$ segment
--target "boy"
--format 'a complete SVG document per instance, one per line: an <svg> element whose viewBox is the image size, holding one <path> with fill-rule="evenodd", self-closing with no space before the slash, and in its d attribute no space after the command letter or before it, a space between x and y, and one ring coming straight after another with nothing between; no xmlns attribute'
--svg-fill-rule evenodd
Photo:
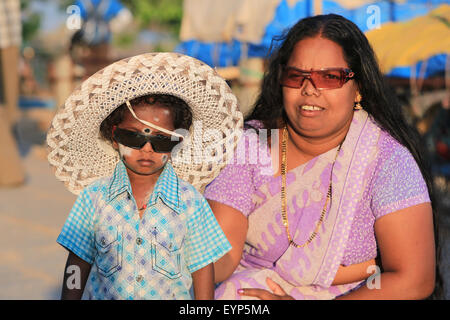
<svg viewBox="0 0 450 320"><path fill-rule="evenodd" d="M133 99L123 99L123 89L114 97L108 96L117 106L106 104L108 111L103 111L105 104L93 99L92 90L88 96L96 102L89 104L84 103L84 116L74 112L75 117L83 119L76 126L70 115L72 130L60 123L68 112L61 111L56 115L48 135L50 150L49 161L57 167L56 174L61 179L62 158L56 155L64 152L74 159L81 158L95 144L90 141L95 134L89 127L90 115L97 119L100 139L107 142L120 155L112 174L102 176L87 185L80 194L57 241L69 251L64 277L62 299L81 299L86 281L88 297L92 299L190 299L189 289L193 283L195 299L213 299L214 283L213 263L232 248L229 244L213 215L205 199L193 186L178 178L170 161L171 152L183 137L173 131L180 128L188 130L199 107L199 102L188 103L178 97L182 81L172 78L175 85L165 92L158 87L167 88L167 74L190 68L183 63L194 59L173 54L141 55L141 64L160 63L161 55L165 58L178 58L179 70L159 71L160 77L151 77L150 82L134 78L143 68L130 61L115 63L122 73L124 67L132 69L133 80L124 79L125 87L133 93ZM90 162L77 163L74 167L87 166L74 177L88 177L96 166L92 164L99 156L94 156ZM106 91L110 95L114 95L110 78L106 90L98 89L98 75L94 75L97 93ZM239 114L233 116L235 109L229 108L226 117L235 120L236 127L240 125ZM111 75L112 67L101 71L99 76ZM67 110L73 102L75 92L64 105ZM74 151L77 138L82 152ZM68 181L69 190L75 191L74 182ZM79 112L83 109L79 105L73 109ZM213 109L215 104L209 99L208 103ZM223 102L218 98L217 106L221 107ZM81 91L88 86L83 84ZM102 115L97 114L100 108Z"/></svg>

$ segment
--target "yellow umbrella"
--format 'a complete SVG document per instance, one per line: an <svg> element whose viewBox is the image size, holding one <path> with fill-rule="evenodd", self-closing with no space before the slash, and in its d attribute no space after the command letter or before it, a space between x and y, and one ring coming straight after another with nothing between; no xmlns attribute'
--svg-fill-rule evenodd
<svg viewBox="0 0 450 320"><path fill-rule="evenodd" d="M395 67L406 66L410 66L437 54L450 54L450 5L445 4L432 11L427 15L415 18L405 22L383 24L380 29L368 31L366 35L374 49L377 55L383 73L388 73Z"/></svg>

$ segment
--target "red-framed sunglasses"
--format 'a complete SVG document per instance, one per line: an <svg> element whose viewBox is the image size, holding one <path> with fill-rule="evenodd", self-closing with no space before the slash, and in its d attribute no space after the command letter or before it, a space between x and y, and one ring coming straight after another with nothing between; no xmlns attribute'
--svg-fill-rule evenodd
<svg viewBox="0 0 450 320"><path fill-rule="evenodd" d="M354 72L347 68L326 68L318 70L301 70L294 67L284 67L281 78L281 85L286 87L295 88L301 88L305 79L308 79L316 89L321 90L341 88L345 83L354 77Z"/></svg>

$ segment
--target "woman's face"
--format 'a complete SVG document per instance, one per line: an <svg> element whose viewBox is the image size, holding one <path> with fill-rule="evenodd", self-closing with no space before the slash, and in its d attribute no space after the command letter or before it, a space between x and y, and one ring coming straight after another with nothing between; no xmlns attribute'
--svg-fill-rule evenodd
<svg viewBox="0 0 450 320"><path fill-rule="evenodd" d="M140 149L135 149L125 146L114 141L113 145L118 151L129 173L132 172L139 175L149 175L163 171L164 166L169 158L170 153L155 153L149 141ZM172 114L168 109L158 104L152 105L140 104L133 107L134 112L139 119L147 121L165 129L172 131L174 130ZM146 126L133 117L130 111L126 110L122 122L117 127L128 130L138 132L143 134L160 135L170 136L169 135L152 128Z"/></svg>
<svg viewBox="0 0 450 320"><path fill-rule="evenodd" d="M353 108L357 93L357 86L354 80L349 80L340 88L319 90L314 87L310 80L305 79L301 88L282 87L284 106L290 125L299 135L310 138L330 138L342 136L344 138L349 128L353 115ZM350 68L344 58L343 52L340 46L336 43L330 40L319 37L307 38L300 41L296 44L287 63L287 67L293 67L306 71L327 68Z"/></svg>

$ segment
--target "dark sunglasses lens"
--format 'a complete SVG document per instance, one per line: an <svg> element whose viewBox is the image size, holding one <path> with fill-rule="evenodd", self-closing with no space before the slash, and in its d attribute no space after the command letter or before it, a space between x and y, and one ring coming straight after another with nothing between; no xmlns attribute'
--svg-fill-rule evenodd
<svg viewBox="0 0 450 320"><path fill-rule="evenodd" d="M114 139L119 143L131 148L138 149L142 148L145 144L147 140L145 136L137 132L135 132L118 128L114 131Z"/></svg>
<svg viewBox="0 0 450 320"><path fill-rule="evenodd" d="M182 139L177 140L173 140L169 137L160 135L154 136L150 136L144 135L138 132L117 128L114 132L114 139L119 143L128 147L136 149L141 149L149 141L150 141L153 151L159 153L167 153L171 152L176 145L182 141Z"/></svg>
<svg viewBox="0 0 450 320"><path fill-rule="evenodd" d="M173 140L169 137L163 136L152 136L150 139L152 146L153 150L158 153L168 153L172 151L175 146L181 142L181 140Z"/></svg>

